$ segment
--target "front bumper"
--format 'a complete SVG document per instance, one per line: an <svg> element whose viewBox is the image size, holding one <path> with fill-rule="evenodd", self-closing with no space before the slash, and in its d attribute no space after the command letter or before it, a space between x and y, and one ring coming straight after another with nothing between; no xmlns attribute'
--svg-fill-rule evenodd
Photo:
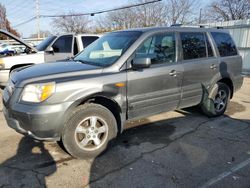
<svg viewBox="0 0 250 188"><path fill-rule="evenodd" d="M70 106L73 103L69 102L52 105L47 105L41 106L43 105L23 104L17 103L11 104L7 104L3 101L4 106L3 110L6 121L9 127L13 128L15 130L19 133L30 136L36 139L41 140L56 141L60 140L62 131L67 117L67 111Z"/></svg>

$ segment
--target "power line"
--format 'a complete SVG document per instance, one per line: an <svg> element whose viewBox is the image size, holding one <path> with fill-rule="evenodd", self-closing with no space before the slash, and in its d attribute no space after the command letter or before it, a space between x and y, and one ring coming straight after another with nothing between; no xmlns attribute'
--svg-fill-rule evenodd
<svg viewBox="0 0 250 188"><path fill-rule="evenodd" d="M152 0L154 1L143 2L145 3L140 3L132 5L125 6L117 8L111 9L100 11L88 13L84 13L70 14L54 15L41 15L41 17L47 17L51 18L56 17L65 17L80 16L84 16L89 15L93 16L97 14L101 14L103 13L116 11L125 9L132 8L145 5L155 3L163 0Z"/></svg>
<svg viewBox="0 0 250 188"><path fill-rule="evenodd" d="M99 14L110 12L121 10L132 8L145 5L154 3L162 1L163 0L151 0L153 1L143 2L145 3L140 3L132 5L123 6L118 8L103 10L104 11L100 11L85 13L68 14L49 15L38 15L39 18L49 18L64 17L81 16L86 16L88 15L93 16ZM14 26L12 27L18 27L25 24L30 22L37 18L37 16L35 16L21 23L17 24Z"/></svg>
<svg viewBox="0 0 250 188"><path fill-rule="evenodd" d="M33 17L27 20L13 26L15 28L30 22L36 19L36 16Z"/></svg>

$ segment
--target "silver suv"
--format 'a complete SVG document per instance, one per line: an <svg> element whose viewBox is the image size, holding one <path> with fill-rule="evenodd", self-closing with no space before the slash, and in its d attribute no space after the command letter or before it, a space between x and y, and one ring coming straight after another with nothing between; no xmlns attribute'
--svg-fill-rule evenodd
<svg viewBox="0 0 250 188"><path fill-rule="evenodd" d="M225 112L228 102L242 85L243 79L241 75L242 67L242 60L229 33L222 29L189 28L173 27L156 28L135 29L109 33L97 40L70 61L58 62L47 64L43 64L18 69L13 72L5 89L3 95L4 112L8 125L20 133L34 137L35 139L44 140L61 141L68 152L72 155L79 158L96 156L105 150L109 141L123 131L123 127L126 120L143 117L167 111L198 105L207 116L219 116Z"/></svg>

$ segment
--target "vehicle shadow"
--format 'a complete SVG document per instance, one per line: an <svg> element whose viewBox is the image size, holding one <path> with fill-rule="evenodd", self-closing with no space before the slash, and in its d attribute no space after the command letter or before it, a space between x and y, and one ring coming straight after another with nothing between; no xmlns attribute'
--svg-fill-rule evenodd
<svg viewBox="0 0 250 188"><path fill-rule="evenodd" d="M46 187L46 183L45 178L55 173L57 169L56 164L52 157L46 149L43 142L37 141L31 138L25 136L20 140L16 154L12 157L0 164L0 187ZM45 170L43 166L45 160L48 164Z"/></svg>
<svg viewBox="0 0 250 188"><path fill-rule="evenodd" d="M203 122L218 121L218 130L229 129L232 131L239 131L236 125L239 120L232 118L227 114L221 117L215 118L208 118L201 113L197 107L192 107L177 111L184 116L179 117L169 118L154 122L148 122L140 126L128 129L111 142L108 149L102 154L93 160L89 176L89 187L97 187L102 185L109 186L122 184L123 185L128 184L129 186L131 182L127 182L131 177L130 173L133 174L133 164L138 161L148 157L150 158L150 162L157 164L157 153L154 153L152 159L151 157L143 154L149 154L152 152L158 151L170 146L171 143L187 134L191 133L199 127L199 125L203 125ZM209 149L206 145L202 146L200 145L196 148L198 151L190 162L188 156L184 157L180 154L175 156L181 158L185 161L179 161L187 166L192 165L188 163L193 162L196 166L197 171L202 170L206 164L209 164L208 154L212 155L213 151ZM152 173L157 173L155 172L144 173L148 170L145 164L137 171L137 176L139 170L144 175L143 180L145 182L150 182ZM235 103L233 103L228 112L230 115L239 109L235 110ZM193 149L192 146L181 142L182 143L181 147L185 147ZM241 120L250 125L250 119ZM227 117L231 125L223 122ZM120 175L108 176L113 173L119 173ZM169 158L166 157L165 161L171 163ZM191 125L192 120L197 125ZM127 176L125 177L119 177L121 174ZM175 183L175 179L169 179ZM142 176L137 178L142 180ZM182 171L181 167L177 170ZM123 169L127 169L122 172L120 171ZM109 177L108 181L105 177ZM241 108L243 112L245 109ZM187 167L183 167L184 170ZM208 135L208 140L210 139ZM165 171L167 171L166 167Z"/></svg>
<svg viewBox="0 0 250 188"><path fill-rule="evenodd" d="M91 185L111 172L119 171L122 167L127 166L132 163L136 160L142 157L145 153L149 153L153 150L159 149L169 144L173 141L170 137L174 134L176 127L170 124L171 119L157 121L155 122L147 122L147 119L145 119L146 123L126 130L121 134L117 136L114 140L112 140L107 149L104 153L103 153L93 160L89 176L89 183L90 187L95 187L95 185ZM182 117L178 119L183 119Z"/></svg>

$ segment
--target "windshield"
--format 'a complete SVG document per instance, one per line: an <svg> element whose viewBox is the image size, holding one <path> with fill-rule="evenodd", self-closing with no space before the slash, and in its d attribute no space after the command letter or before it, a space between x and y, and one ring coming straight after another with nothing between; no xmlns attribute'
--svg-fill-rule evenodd
<svg viewBox="0 0 250 188"><path fill-rule="evenodd" d="M122 31L118 32L115 32L107 34L97 40L90 45L83 51L77 56L73 59L76 61L80 61L84 63L99 66L105 67L111 65L118 60L121 56L135 41L141 34L141 32L137 31Z"/></svg>
<svg viewBox="0 0 250 188"><path fill-rule="evenodd" d="M37 46L36 47L37 50L40 51L45 51L47 48L56 37L57 36L51 36L49 37L44 40Z"/></svg>

